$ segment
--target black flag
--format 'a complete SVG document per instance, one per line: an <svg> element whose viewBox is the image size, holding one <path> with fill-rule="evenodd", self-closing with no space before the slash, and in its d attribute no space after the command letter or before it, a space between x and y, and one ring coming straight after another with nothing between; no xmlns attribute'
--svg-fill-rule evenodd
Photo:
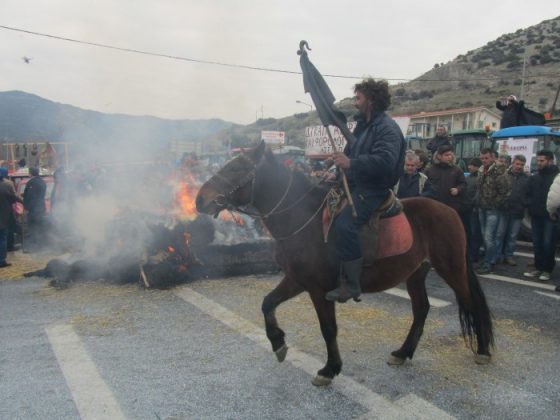
<svg viewBox="0 0 560 420"><path fill-rule="evenodd" d="M324 126L332 125L338 127L350 145L355 142L355 137L346 125L346 117L334 104L335 98L327 84L315 66L309 61L307 53L304 47L310 49L306 41L301 41L298 53L300 56L300 64L303 75L304 91L310 94L321 121Z"/></svg>

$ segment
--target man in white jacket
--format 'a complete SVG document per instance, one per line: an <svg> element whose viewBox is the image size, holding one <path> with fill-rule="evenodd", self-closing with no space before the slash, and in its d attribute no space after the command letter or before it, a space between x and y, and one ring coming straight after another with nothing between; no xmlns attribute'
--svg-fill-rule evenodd
<svg viewBox="0 0 560 420"><path fill-rule="evenodd" d="M547 197L546 207L551 219L557 221L560 219L560 174L555 177L553 182L549 190ZM560 292L560 284L555 289L555 291Z"/></svg>
<svg viewBox="0 0 560 420"><path fill-rule="evenodd" d="M558 220L560 215L560 174L555 177L553 182L548 193L546 205L548 212L552 220Z"/></svg>

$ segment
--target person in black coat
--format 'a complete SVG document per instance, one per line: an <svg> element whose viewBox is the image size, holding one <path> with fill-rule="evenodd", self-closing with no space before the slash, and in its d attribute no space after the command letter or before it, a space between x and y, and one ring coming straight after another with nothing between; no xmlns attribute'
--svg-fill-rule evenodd
<svg viewBox="0 0 560 420"><path fill-rule="evenodd" d="M518 236L527 205L527 199L529 176L524 170L526 162L525 155L515 155L510 167L507 172L511 185L511 192L506 202L503 214L498 226L497 239L501 245L501 254L497 259L502 259L504 263L515 267L517 264L513 256L515 251L517 236Z"/></svg>
<svg viewBox="0 0 560 420"><path fill-rule="evenodd" d="M466 187L466 183L464 173L455 163L455 158L451 146L445 145L439 148L434 158L434 162L426 171L426 175L430 184L430 189L426 188L422 195L427 197L432 198L445 204L459 212L462 194Z"/></svg>
<svg viewBox="0 0 560 420"><path fill-rule="evenodd" d="M429 152L430 156L429 157L431 161L435 156L439 148L443 146L447 146L451 147L452 143L451 139L448 134L445 125L439 125L436 130L436 134L433 138L428 141L426 147Z"/></svg>
<svg viewBox="0 0 560 420"><path fill-rule="evenodd" d="M370 78L355 85L355 105L359 111L358 122L354 131L356 142L346 146L344 152L334 152L332 159L337 168L345 171L358 217L353 217L350 206L347 206L335 220L334 230L336 235L336 253L341 262L342 270L339 287L327 293L326 300L344 302L351 298L357 299L361 293L360 280L363 259L359 233L360 227L368 222L371 217L387 197L391 188L396 184L404 170L404 159L406 144L404 137L399 127L393 119L385 113L391 103L388 84L385 80L377 81Z"/></svg>
<svg viewBox="0 0 560 420"><path fill-rule="evenodd" d="M496 108L502 111L502 116L500 124L501 129L520 125L519 122L520 115L523 104L523 101L519 102L515 95L509 95L505 100L501 100L496 102Z"/></svg>
<svg viewBox="0 0 560 420"><path fill-rule="evenodd" d="M393 190L395 194L399 199L411 197L415 197L421 195L424 189L429 187L429 182L426 175L418 171L420 160L419 156L414 151L410 150L406 152L405 159L404 172L401 176L397 184Z"/></svg>
<svg viewBox="0 0 560 420"><path fill-rule="evenodd" d="M0 268L6 267L12 265L6 262L7 254L7 235L10 224L13 217L13 210L12 206L16 201L21 202L21 198L16 195L13 185L7 182L3 182L5 177L0 172Z"/></svg>
<svg viewBox="0 0 560 420"><path fill-rule="evenodd" d="M28 232L27 239L24 243L24 251L35 251L40 249L44 244L44 237L46 210L45 202L46 188L46 183L39 175L39 170L36 168L30 168L29 171L31 178L26 185L23 194L23 200L24 208L27 214L27 226Z"/></svg>
<svg viewBox="0 0 560 420"><path fill-rule="evenodd" d="M464 226L467 238L468 254L470 258L471 262L478 262L481 247L483 243L481 227L476 206L476 197L478 192L479 172L482 163L479 158L472 158L467 166L469 174L465 177L466 185L464 192L461 197L460 204L459 213Z"/></svg>
<svg viewBox="0 0 560 420"><path fill-rule="evenodd" d="M503 112L500 127L501 129L511 127L529 125L544 125L546 120L545 120L544 115L529 109L525 107L524 101L519 101L515 95L510 95L505 100L497 101L496 103L496 107Z"/></svg>
<svg viewBox="0 0 560 420"><path fill-rule="evenodd" d="M557 222L551 219L547 211L546 202L548 193L554 179L559 172L559 168L554 163L554 156L552 152L548 150L542 150L537 153L537 167L538 171L530 177L528 188L528 207L531 218L531 224L533 240L533 246L535 271L523 273L525 277L533 278L537 278L542 281L550 280L552 272L555 266L555 254L558 231L558 227Z"/></svg>

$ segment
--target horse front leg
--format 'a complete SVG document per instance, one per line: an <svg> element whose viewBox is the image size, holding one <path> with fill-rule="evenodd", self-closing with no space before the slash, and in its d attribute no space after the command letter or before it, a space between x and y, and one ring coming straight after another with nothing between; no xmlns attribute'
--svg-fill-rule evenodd
<svg viewBox="0 0 560 420"><path fill-rule="evenodd" d="M335 308L335 303L325 300L325 290L318 290L309 293L314 305L320 324L321 331L327 347L327 362L325 366L317 372L317 376L312 381L313 385L320 386L325 386L330 384L333 378L341 372L342 364L337 342L337 328Z"/></svg>
<svg viewBox="0 0 560 420"><path fill-rule="evenodd" d="M303 288L287 277L284 277L277 287L264 298L262 304L262 310L265 322L266 334L272 346L272 348L279 362L284 362L288 348L285 342L285 333L278 325L275 313L276 308L282 303L296 296L302 292Z"/></svg>

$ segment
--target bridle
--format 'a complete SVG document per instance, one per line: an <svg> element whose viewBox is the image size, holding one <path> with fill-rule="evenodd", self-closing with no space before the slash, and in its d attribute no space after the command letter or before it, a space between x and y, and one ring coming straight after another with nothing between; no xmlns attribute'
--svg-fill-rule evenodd
<svg viewBox="0 0 560 420"><path fill-rule="evenodd" d="M216 174L208 181L216 183L215 179L217 178L231 186L231 190L223 194L217 194L213 201L218 208L218 211L215 215L216 218L221 210L239 211L242 207L242 206L235 204L233 200L233 195L239 190L243 188L250 183L252 183L251 190L251 198L248 204L249 207L253 204L254 190L254 183L257 165L244 155L239 155L250 162L253 166L249 172L244 176L238 184L233 184L226 178L219 173Z"/></svg>
<svg viewBox="0 0 560 420"><path fill-rule="evenodd" d="M219 210L214 214L215 219L222 210L234 211L251 216L267 219L271 216L283 213L293 208L312 192L318 185L313 185L308 191L303 194L294 202L282 209L279 209L284 202L292 186L294 177L293 171L289 170L289 181L282 196L278 201L274 207L265 214L248 210L248 206L254 208L255 184L258 164L243 154L239 156L251 163L252 167L242 179L237 184L233 184L230 180L218 173L214 175L215 176L209 180L215 183L217 178L229 185L231 188L227 193L216 195L213 201ZM251 193L249 203L240 205L235 203L233 196L236 192L248 185L251 182ZM320 206L306 222L300 227L289 235L280 238L276 237L275 240L284 240L294 236L306 227L315 217L319 212L325 202L327 195L325 195L325 199L321 200Z"/></svg>

